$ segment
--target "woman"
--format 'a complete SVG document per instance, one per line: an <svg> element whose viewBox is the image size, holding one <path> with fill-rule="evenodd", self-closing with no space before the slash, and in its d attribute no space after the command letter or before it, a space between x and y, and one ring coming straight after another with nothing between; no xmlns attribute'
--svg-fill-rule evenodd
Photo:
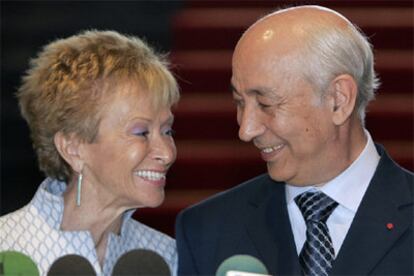
<svg viewBox="0 0 414 276"><path fill-rule="evenodd" d="M24 253L34 260L41 274L45 274L55 260L64 255L77 254L88 259L98 275L110 275L114 265L121 255L135 248L145 248L156 252L166 260L171 270L175 271L177 258L174 240L132 219L131 215L137 207L157 207L163 202L166 174L176 157L176 150L172 134L173 116L170 109L178 100L179 96L177 84L162 58L154 53L152 49L138 38L124 36L112 31L87 31L66 39L58 40L46 46L32 63L18 92L19 103L22 114L29 126L40 169L46 174L47 178L40 186L32 201L21 209L0 218L0 251L12 250Z"/></svg>

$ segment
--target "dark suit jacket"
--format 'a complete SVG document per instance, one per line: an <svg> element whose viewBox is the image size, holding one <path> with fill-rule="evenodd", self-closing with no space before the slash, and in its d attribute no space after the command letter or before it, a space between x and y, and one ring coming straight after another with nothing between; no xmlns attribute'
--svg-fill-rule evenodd
<svg viewBox="0 0 414 276"><path fill-rule="evenodd" d="M176 225L176 235L179 259L178 275L214 275L219 265L227 258L237 254L247 254L255 257L262 261L272 275L297 275L301 273L287 210L285 195L285 184L272 181L266 173L229 190L217 195L180 213ZM398 166L379 145L378 150L381 158L373 178L363 199L331 270L331 275L365 275L369 274L402 275L414 275L413 266L413 215L413 174ZM388 223L394 224L392 229L387 228Z"/></svg>

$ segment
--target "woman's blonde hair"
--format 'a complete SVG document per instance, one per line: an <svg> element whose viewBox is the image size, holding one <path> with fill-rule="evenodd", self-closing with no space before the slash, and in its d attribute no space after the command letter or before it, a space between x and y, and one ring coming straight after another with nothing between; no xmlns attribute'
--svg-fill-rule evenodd
<svg viewBox="0 0 414 276"><path fill-rule="evenodd" d="M30 67L23 78L22 84L17 93L20 108L22 115L30 127L33 146L36 152L40 169L48 176L67 182L72 173L72 169L59 154L54 143L54 137L56 133L61 132L66 135L75 134L82 140L91 143L95 140L98 132L102 109L106 99L110 93L116 93L116 87L117 83L130 80L135 81L148 93L152 93L151 98L155 106L170 106L176 103L179 98L178 84L172 74L164 57L155 53L151 47L137 37L122 35L113 31L92 31L83 32L65 39L60 39L45 46L35 59L31 60Z"/></svg>

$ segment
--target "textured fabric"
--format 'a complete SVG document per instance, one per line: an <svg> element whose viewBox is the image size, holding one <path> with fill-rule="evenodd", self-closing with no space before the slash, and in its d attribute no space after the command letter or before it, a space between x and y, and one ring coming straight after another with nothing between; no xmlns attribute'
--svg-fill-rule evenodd
<svg viewBox="0 0 414 276"><path fill-rule="evenodd" d="M334 250L328 228L327 229L326 221L338 204L327 196L320 192L305 192L294 199L300 209L306 222L307 227L306 236L306 241L299 257L302 268L305 275L328 275L329 271L332 267L332 263L335 258Z"/></svg>
<svg viewBox="0 0 414 276"><path fill-rule="evenodd" d="M289 217L292 230L294 236L297 254L299 255L306 239L306 223L299 209L294 200L296 196L310 190L317 190L322 192L327 195L338 203L338 207L333 211L327 222L327 224L335 252L339 252L342 245L349 230L359 207L377 168L380 157L375 147L375 145L369 133L365 130L367 141L366 145L355 161L339 175L323 185L302 187L289 185L286 186L286 199Z"/></svg>
<svg viewBox="0 0 414 276"><path fill-rule="evenodd" d="M62 195L66 188L64 183L47 178L40 186L36 194L30 203L24 207L14 212L0 218L0 251L12 250L27 254L37 265L41 275L45 275L53 262L60 257L70 254L74 254L82 256L89 260L98 275L110 275L114 265L120 256L131 250L141 248L155 251L165 259L171 269L175 274L177 263L177 258L175 242L172 238L132 219L131 216L134 210L129 211L124 214L120 235L113 234L109 235L103 269L99 264L92 236L88 231L61 231L60 227L63 214L63 199Z"/></svg>

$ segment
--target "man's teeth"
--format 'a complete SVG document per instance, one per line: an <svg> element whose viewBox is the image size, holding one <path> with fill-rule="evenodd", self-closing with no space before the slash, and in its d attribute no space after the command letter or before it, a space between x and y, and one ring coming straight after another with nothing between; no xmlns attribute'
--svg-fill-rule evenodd
<svg viewBox="0 0 414 276"><path fill-rule="evenodd" d="M282 145L277 145L279 146L269 147L262 149L262 152L266 153L270 153L281 148L282 147L284 146Z"/></svg>
<svg viewBox="0 0 414 276"><path fill-rule="evenodd" d="M165 179L165 173L163 173L152 171L137 171L135 174L140 177L145 178L152 181L156 181L158 180Z"/></svg>

